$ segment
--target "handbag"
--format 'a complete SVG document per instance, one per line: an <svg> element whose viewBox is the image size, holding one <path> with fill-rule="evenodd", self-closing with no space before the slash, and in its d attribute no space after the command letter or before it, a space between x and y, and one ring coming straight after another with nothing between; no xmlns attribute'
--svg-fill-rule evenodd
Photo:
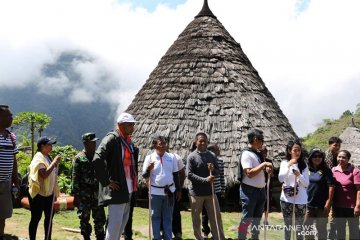
<svg viewBox="0 0 360 240"><path fill-rule="evenodd" d="M283 184L283 188L282 186L284 192L287 196L292 197L295 195L293 194L297 195L299 190L299 188L300 187L296 186L296 190L293 186L284 186Z"/></svg>

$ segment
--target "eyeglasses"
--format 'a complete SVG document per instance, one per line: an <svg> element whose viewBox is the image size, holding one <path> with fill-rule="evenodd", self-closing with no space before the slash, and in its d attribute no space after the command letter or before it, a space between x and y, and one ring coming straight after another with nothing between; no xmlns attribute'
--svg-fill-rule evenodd
<svg viewBox="0 0 360 240"><path fill-rule="evenodd" d="M157 146L166 146L167 144L167 142L158 141L157 144Z"/></svg>

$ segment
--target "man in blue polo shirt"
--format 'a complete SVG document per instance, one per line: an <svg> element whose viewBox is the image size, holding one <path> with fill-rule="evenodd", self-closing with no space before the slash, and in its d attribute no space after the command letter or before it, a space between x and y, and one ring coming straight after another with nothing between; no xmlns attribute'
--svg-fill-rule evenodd
<svg viewBox="0 0 360 240"><path fill-rule="evenodd" d="M4 105L0 105L0 207L0 240L4 239L5 218L11 218L13 209L12 205L11 190L13 183L19 190L19 185L17 175L17 164L15 155L19 152L16 146L16 142L15 135L8 130L12 123L13 119L12 114L8 106Z"/></svg>

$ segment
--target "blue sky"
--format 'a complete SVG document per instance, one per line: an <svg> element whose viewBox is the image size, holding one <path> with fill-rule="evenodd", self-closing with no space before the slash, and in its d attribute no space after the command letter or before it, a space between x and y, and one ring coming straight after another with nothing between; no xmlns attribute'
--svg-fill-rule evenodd
<svg viewBox="0 0 360 240"><path fill-rule="evenodd" d="M298 0L296 7L296 10L299 12L307 11L305 10L309 7L311 0Z"/></svg>
<svg viewBox="0 0 360 240"><path fill-rule="evenodd" d="M146 9L150 12L153 12L156 8L157 5L162 4L167 6L171 8L176 8L179 4L183 4L187 0L117 0L121 3L131 3L133 7L142 7ZM311 0L298 0L296 6L296 11L300 13L307 10L310 4ZM210 4L211 4L211 0L210 0Z"/></svg>
<svg viewBox="0 0 360 240"><path fill-rule="evenodd" d="M142 7L150 11L151 12L155 10L157 5L162 4L167 6L171 8L175 8L180 4L186 3L185 2L185 0L117 0L121 3L130 3L135 7Z"/></svg>

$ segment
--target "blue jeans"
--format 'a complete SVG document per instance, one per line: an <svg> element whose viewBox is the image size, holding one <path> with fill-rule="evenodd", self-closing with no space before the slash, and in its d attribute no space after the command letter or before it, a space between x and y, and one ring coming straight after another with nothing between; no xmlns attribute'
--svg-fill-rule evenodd
<svg viewBox="0 0 360 240"><path fill-rule="evenodd" d="M244 184L240 184L240 197L242 205L242 217L241 221L239 225L238 234L238 239L246 239L247 230L249 225L251 224L251 239L258 239L259 235L259 231L258 229L264 208L264 205L266 200L265 189L263 188L257 188ZM256 229L253 228L255 225Z"/></svg>
<svg viewBox="0 0 360 240"><path fill-rule="evenodd" d="M171 240L172 238L172 222L173 206L169 205L168 197L167 196L159 195L153 195L152 193L151 197L152 217L152 224L154 240L160 240L161 238L160 232L161 218L163 221L163 230L164 240Z"/></svg>

